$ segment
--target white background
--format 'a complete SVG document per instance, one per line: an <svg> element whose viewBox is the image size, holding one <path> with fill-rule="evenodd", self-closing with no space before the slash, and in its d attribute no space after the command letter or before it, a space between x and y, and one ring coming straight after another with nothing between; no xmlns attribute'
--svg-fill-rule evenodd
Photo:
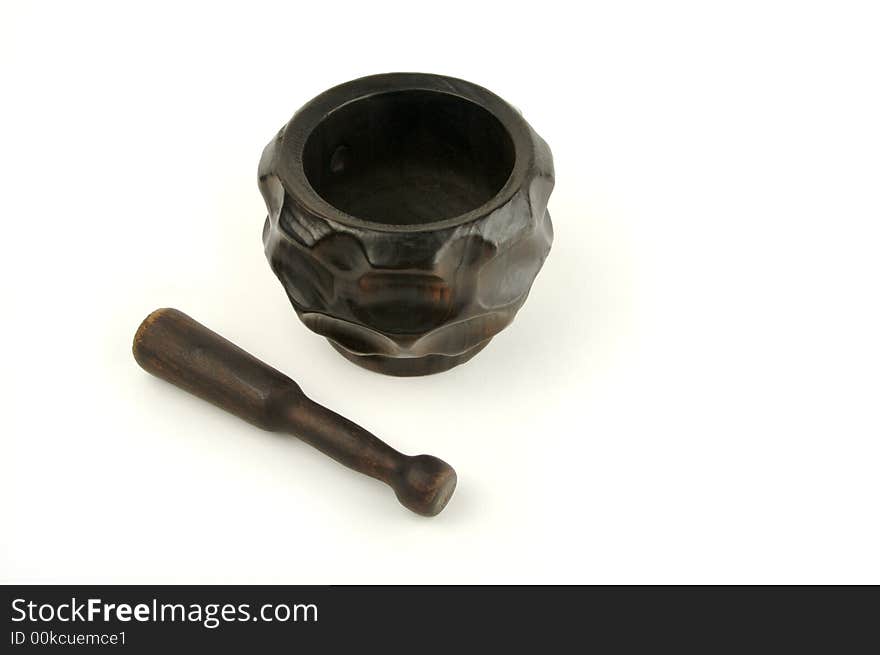
<svg viewBox="0 0 880 655"><path fill-rule="evenodd" d="M173 3L3 2L0 16L0 216L2 220L2 435L0 459L0 579L7 582L464 583L880 583L880 347L880 22L873 3L755 2L708 3L370 2L241 3L238 9ZM260 150L299 106L329 86L364 75L398 70L444 73L485 85L518 107L554 150L558 184L550 202L556 236L553 249L518 319L470 364L420 380L382 377L353 366L300 324L264 258L260 238L265 209L255 183ZM359 422L406 453L434 453L456 466L460 486L444 514L426 520L404 510L384 485L350 472L296 440L264 433L142 372L130 356L131 339L142 317L160 305L181 309L296 379L310 396Z"/></svg>

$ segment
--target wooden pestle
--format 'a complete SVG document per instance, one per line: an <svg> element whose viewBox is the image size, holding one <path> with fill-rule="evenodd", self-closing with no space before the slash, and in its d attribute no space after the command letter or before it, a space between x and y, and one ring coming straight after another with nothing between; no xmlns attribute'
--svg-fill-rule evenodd
<svg viewBox="0 0 880 655"><path fill-rule="evenodd" d="M142 323L134 336L133 355L143 369L266 430L291 433L347 467L387 483L404 506L421 515L434 516L444 508L454 491L457 479L454 469L442 460L429 455L407 456L395 450L362 427L309 399L294 381L176 309L165 308L154 311Z"/></svg>

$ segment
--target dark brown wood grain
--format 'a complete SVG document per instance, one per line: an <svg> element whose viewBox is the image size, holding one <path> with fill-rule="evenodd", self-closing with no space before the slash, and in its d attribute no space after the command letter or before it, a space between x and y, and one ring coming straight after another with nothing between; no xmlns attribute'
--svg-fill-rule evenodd
<svg viewBox="0 0 880 655"><path fill-rule="evenodd" d="M409 456L400 453L358 425L307 398L294 381L176 309L165 308L154 311L142 323L134 336L133 355L143 369L266 430L291 433L344 465L388 484L404 506L421 515L434 516L445 507L455 488L457 478L454 469L440 459L429 455Z"/></svg>
<svg viewBox="0 0 880 655"><path fill-rule="evenodd" d="M551 150L517 109L486 89L464 80L424 73L387 73L353 80L323 92L300 109L263 150L257 181L269 211L262 232L265 253L300 320L349 360L369 370L396 376L428 375L445 371L470 360L513 321L551 249L553 230L547 204L555 181Z"/></svg>

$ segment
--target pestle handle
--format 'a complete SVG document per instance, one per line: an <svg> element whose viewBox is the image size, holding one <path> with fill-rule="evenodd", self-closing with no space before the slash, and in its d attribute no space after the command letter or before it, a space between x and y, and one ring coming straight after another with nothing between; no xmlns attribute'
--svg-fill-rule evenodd
<svg viewBox="0 0 880 655"><path fill-rule="evenodd" d="M455 470L443 461L430 455L408 456L395 450L360 426L307 398L295 382L178 310L166 308L154 311L142 322L134 337L133 355L143 369L266 430L289 432L346 466L384 482L393 488L401 503L414 512L428 516L436 515L443 509L454 491L456 480Z"/></svg>

